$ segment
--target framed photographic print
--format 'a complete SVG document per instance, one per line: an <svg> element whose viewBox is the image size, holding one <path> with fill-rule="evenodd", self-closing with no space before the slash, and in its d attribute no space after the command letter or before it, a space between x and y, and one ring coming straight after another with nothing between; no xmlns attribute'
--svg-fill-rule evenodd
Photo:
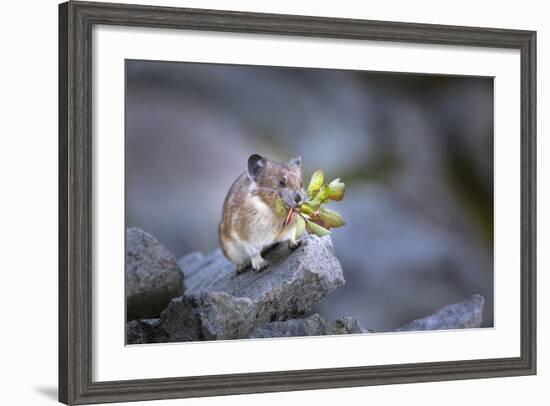
<svg viewBox="0 0 550 406"><path fill-rule="evenodd" d="M536 88L535 32L526 31L69 1L59 6L59 124L60 246L59 401L70 404L161 399L536 374L535 140Z"/></svg>

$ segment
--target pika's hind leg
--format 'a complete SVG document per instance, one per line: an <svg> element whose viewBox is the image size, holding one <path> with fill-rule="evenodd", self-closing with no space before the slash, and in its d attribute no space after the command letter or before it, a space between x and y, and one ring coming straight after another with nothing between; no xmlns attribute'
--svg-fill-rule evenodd
<svg viewBox="0 0 550 406"><path fill-rule="evenodd" d="M250 257L247 252L243 244L238 241L232 239L224 238L222 241L222 248L225 255L236 267L237 274L244 272L250 265Z"/></svg>
<svg viewBox="0 0 550 406"><path fill-rule="evenodd" d="M247 253L250 259L251 264L254 271L259 272L266 268L268 266L268 262L261 256L261 252L263 247L258 245L252 244L248 244L250 245L245 245Z"/></svg>

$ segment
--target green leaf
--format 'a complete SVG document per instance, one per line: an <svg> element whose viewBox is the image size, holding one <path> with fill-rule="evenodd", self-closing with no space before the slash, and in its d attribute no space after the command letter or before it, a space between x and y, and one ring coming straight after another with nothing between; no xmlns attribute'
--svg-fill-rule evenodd
<svg viewBox="0 0 550 406"><path fill-rule="evenodd" d="M329 228L333 228L344 226L345 222L342 216L338 213L330 209L326 208L321 208L318 215L322 222Z"/></svg>
<svg viewBox="0 0 550 406"><path fill-rule="evenodd" d="M305 226L306 227L304 218L300 215L298 215L296 221L296 228L295 239L297 240L301 237L305 230Z"/></svg>
<svg viewBox="0 0 550 406"><path fill-rule="evenodd" d="M323 227L313 222L308 220L307 222L306 220L306 230L311 234L315 234L320 237L330 234L330 231Z"/></svg>
<svg viewBox="0 0 550 406"><path fill-rule="evenodd" d="M329 183L328 187L329 189L328 198L332 200L339 201L343 199L345 192L345 184L339 180L341 179L339 178L336 179Z"/></svg>
<svg viewBox="0 0 550 406"><path fill-rule="evenodd" d="M282 218L286 217L288 210L288 209L284 203L281 199L282 198L277 198L275 201L275 206L274 208L277 215Z"/></svg>
<svg viewBox="0 0 550 406"><path fill-rule="evenodd" d="M316 198L312 201L315 202L320 202L319 204L325 203L328 199L330 195L331 191L329 185L324 185L319 191L315 197ZM314 205L316 204L311 204Z"/></svg>
<svg viewBox="0 0 550 406"><path fill-rule="evenodd" d="M311 199L317 192L322 187L324 180L324 176L323 171L319 170L317 170L312 174L307 190L308 195Z"/></svg>
<svg viewBox="0 0 550 406"><path fill-rule="evenodd" d="M322 203L322 201L316 198L308 201L307 200L307 204L314 210L320 209L319 208Z"/></svg>
<svg viewBox="0 0 550 406"><path fill-rule="evenodd" d="M303 203L299 208L300 212L304 214L311 215L319 208L317 206L317 208L312 206L309 202L305 202L307 203Z"/></svg>

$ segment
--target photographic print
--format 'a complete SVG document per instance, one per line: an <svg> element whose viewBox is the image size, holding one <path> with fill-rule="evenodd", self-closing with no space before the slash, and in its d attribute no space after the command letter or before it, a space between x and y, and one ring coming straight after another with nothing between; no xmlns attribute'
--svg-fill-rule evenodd
<svg viewBox="0 0 550 406"><path fill-rule="evenodd" d="M254 66L139 60L126 60L125 132L126 238L126 344L133 344L386 333L493 327L493 78L289 67Z"/></svg>

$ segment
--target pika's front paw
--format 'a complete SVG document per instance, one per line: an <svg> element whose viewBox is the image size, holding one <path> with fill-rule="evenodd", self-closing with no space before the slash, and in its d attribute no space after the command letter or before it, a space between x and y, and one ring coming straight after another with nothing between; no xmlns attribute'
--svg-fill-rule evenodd
<svg viewBox="0 0 550 406"><path fill-rule="evenodd" d="M268 263L266 260L260 257L259 259L254 259L252 262L252 268L253 268L255 272L260 272L266 268L267 268L269 264Z"/></svg>
<svg viewBox="0 0 550 406"><path fill-rule="evenodd" d="M298 240L289 240L289 248L294 251L302 245L302 240L300 239Z"/></svg>

